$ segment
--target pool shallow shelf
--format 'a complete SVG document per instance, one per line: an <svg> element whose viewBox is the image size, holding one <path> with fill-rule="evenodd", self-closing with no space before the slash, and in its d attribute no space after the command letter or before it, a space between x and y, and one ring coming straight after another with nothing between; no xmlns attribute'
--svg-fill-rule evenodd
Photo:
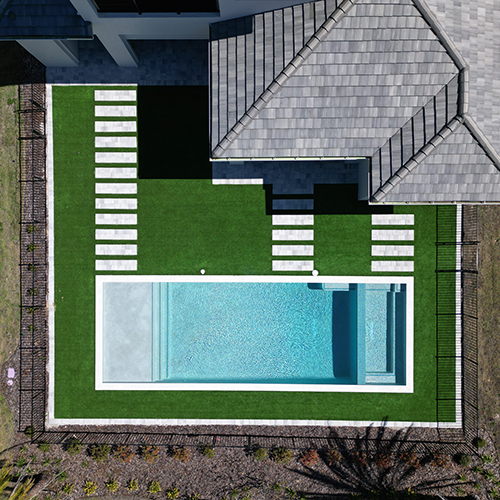
<svg viewBox="0 0 500 500"><path fill-rule="evenodd" d="M244 277L150 277L99 277L97 295L106 306L97 309L97 348L103 347L97 354L96 388L113 390L146 389L224 390L290 390L333 391L348 387L371 392L409 392L411 388L411 361L412 318L406 319L411 308L410 278L356 278L326 277L320 278L272 277L249 280ZM120 318L120 326L116 325L115 318Z"/></svg>

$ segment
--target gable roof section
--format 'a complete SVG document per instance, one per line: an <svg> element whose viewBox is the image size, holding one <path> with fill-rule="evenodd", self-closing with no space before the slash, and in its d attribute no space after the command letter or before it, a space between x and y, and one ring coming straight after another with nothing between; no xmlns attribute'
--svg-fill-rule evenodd
<svg viewBox="0 0 500 500"><path fill-rule="evenodd" d="M488 202L498 202L500 198L500 172L494 164L498 161L492 148L482 142L475 125L470 119L466 118L463 123L458 123L453 133L449 133L442 143L420 161L417 167L408 172L404 179L387 189L383 196L383 201L389 203L420 202L475 202L479 201Z"/></svg>
<svg viewBox="0 0 500 500"><path fill-rule="evenodd" d="M500 38L498 34L500 30L500 14L498 0L426 0L435 16L466 61L470 68L469 113L495 148L500 152Z"/></svg>
<svg viewBox="0 0 500 500"><path fill-rule="evenodd" d="M0 39L38 39L45 38L56 39L79 38L92 38L92 25L81 17L69 0L2 0L0 4Z"/></svg>
<svg viewBox="0 0 500 500"><path fill-rule="evenodd" d="M255 102L247 96L247 111L239 118L234 112L227 120L229 132L223 138L224 128L217 124L219 134L212 132L213 158L351 157L371 156L434 96L458 74L459 70L411 0L359 0L353 3L345 1L337 7L303 50L303 57L279 74ZM221 112L234 108L228 92L229 85L221 86L214 92L213 77L218 74L221 58L214 57L214 48L212 44L212 102L213 124L220 120ZM227 57L228 75L242 73L238 66L246 64L243 57ZM259 53L259 38L266 37L265 32L254 31L254 52ZM291 27L297 11L292 9ZM228 48L233 41L227 38ZM253 19L253 29L258 25ZM288 29L285 23L283 31Z"/></svg>

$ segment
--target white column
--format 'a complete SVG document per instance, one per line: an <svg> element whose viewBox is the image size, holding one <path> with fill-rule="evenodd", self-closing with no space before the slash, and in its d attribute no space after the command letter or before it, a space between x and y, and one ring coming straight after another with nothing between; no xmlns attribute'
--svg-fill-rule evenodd
<svg viewBox="0 0 500 500"><path fill-rule="evenodd" d="M102 30L95 26L96 34L101 42L119 67L138 67L138 59L133 49L124 36L115 34L110 31Z"/></svg>

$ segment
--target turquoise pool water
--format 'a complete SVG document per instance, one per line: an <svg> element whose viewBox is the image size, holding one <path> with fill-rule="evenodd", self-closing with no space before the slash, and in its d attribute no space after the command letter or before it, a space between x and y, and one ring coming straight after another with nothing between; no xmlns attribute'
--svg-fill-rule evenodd
<svg viewBox="0 0 500 500"><path fill-rule="evenodd" d="M343 384L405 384L405 332L406 286L397 284L318 284L296 283L184 283L151 283L152 308L151 331L151 380L160 382L217 382Z"/></svg>

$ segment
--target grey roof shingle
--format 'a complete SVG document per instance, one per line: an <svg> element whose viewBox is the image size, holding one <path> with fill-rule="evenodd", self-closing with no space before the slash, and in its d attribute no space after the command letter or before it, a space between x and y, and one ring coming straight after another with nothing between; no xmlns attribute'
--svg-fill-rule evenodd
<svg viewBox="0 0 500 500"><path fill-rule="evenodd" d="M345 16L325 37L259 113L231 138L231 144L217 148L226 133L237 121L233 119L245 112L242 95L239 100L240 106L236 114L217 117L218 131L212 130L212 144L215 157L249 158L254 157L321 157L370 156L379 148L435 95L458 74L458 70L445 49L410 0L401 0L397 3L368 0L358 0ZM217 103L226 102L231 108L230 93L219 87L212 97ZM282 68L278 67L263 80L263 84L247 102L253 100ZM293 16L310 13L311 9L302 6L300 11L294 9ZM216 62L212 69L212 76L220 73ZM259 31L253 30L254 39L259 39ZM421 57L420 53L431 53L426 59ZM301 41L306 42L310 30ZM255 51L260 50L259 45L254 43Z"/></svg>
<svg viewBox="0 0 500 500"><path fill-rule="evenodd" d="M453 133L409 174L386 194L383 201L389 203L416 202L448 202L452 201L461 202L498 202L500 198L500 172L493 162L465 124L463 124Z"/></svg>
<svg viewBox="0 0 500 500"><path fill-rule="evenodd" d="M220 23L212 29L212 157L221 159L240 158L371 157L371 202L500 202L500 156L487 138L500 145L500 127L494 125L500 114L500 89L488 82L488 76L495 75L500 82L499 42L494 41L492 29L490 39L498 49L494 57L487 43L478 49L476 41L482 38L481 27L458 33L467 23L463 20L452 25L453 37L448 35L423 0L345 0L340 6L333 0L308 4L248 18L231 40L226 34L235 28L234 21ZM466 60L455 47L456 40L465 47L471 40L475 42L467 53L474 52L470 72ZM430 0L449 12L458 13L461 0ZM472 0L470 23L477 14L479 0ZM232 57L227 54L235 50L245 53ZM238 78L245 78L245 85L239 84ZM483 19L483 28L492 24ZM245 37L242 45L237 36ZM485 0L488 5L497 0Z"/></svg>
<svg viewBox="0 0 500 500"><path fill-rule="evenodd" d="M50 38L54 39L79 38L92 38L92 26L80 16L69 0L13 0L4 11L0 12L0 39L27 39Z"/></svg>
<svg viewBox="0 0 500 500"><path fill-rule="evenodd" d="M457 47L468 64L470 69L469 112L475 121L497 150L500 151L500 84L500 38L498 34L500 30L500 6L498 0L426 0L437 18Z"/></svg>

